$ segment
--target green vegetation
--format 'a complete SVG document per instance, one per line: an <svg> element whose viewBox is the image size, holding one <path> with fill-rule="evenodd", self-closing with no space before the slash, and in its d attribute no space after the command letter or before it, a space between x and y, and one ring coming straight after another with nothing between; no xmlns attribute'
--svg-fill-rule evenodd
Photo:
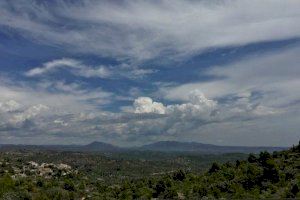
<svg viewBox="0 0 300 200"><path fill-rule="evenodd" d="M229 199L238 199L253 198L257 199L270 198L300 198L300 145L287 150L273 153L263 152L257 155L251 154L246 157L241 154L213 155L170 154L150 152L134 152L107 154L96 154L68 152L31 152L23 151L1 153L0 174L0 198L5 199L133 199L149 199L153 198L164 199L200 199L204 197L208 199L224 198ZM48 164L40 164L45 161ZM35 161L30 163L27 161Z"/></svg>

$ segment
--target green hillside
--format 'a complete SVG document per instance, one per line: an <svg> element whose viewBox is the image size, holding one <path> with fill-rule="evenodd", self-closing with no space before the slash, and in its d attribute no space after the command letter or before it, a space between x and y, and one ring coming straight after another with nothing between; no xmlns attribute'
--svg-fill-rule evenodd
<svg viewBox="0 0 300 200"><path fill-rule="evenodd" d="M40 152L5 152L1 154L0 171L0 199L149 199L153 198L164 199L225 199L241 199L250 198L255 199L272 198L300 198L300 146L298 145L288 150L270 153L262 152L256 155L250 154L246 160L225 160L221 163L214 162L205 172L190 169L186 163L192 162L195 166L195 160L192 156L178 156L163 154L167 158L162 160L142 160L140 154L138 159L134 158L134 153L125 156L119 155L104 156L75 153L70 154L66 153ZM97 173L106 167L103 178L97 178ZM151 166L161 172L152 173ZM195 159L200 163L205 157ZM37 157L36 162L27 162ZM111 157L121 157L117 161ZM68 164L61 164L64 160ZM55 160L55 156L61 158ZM125 171L127 168L133 171ZM133 165L138 167L132 169ZM145 172L141 172L143 167ZM101 163L103 165L95 165Z"/></svg>

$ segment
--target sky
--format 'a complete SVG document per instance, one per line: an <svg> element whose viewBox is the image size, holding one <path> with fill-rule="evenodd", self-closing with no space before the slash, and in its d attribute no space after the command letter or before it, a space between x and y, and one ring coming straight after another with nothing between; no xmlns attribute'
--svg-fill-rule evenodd
<svg viewBox="0 0 300 200"><path fill-rule="evenodd" d="M122 146L136 146L166 140L207 143L219 145L250 146L288 146L298 143L300 134L300 0L192 0L132 1L61 0L45 1L22 0L16 1L0 0L0 143L23 144L86 144L93 141L100 141Z"/></svg>

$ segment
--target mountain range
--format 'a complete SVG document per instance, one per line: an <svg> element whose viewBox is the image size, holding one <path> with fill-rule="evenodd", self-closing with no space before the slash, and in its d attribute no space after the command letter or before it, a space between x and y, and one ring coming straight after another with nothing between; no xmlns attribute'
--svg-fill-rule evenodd
<svg viewBox="0 0 300 200"><path fill-rule="evenodd" d="M24 150L46 150L69 151L78 151L109 152L136 151L147 151L170 152L187 152L207 154L233 153L257 153L261 151L278 151L283 150L288 148L286 147L272 147L262 146L258 147L238 146L223 146L193 142L164 141L161 141L145 145L138 147L127 147L129 148L120 147L107 143L95 141L91 143L86 145L25 145L3 144L0 145L0 150L9 150L13 149Z"/></svg>

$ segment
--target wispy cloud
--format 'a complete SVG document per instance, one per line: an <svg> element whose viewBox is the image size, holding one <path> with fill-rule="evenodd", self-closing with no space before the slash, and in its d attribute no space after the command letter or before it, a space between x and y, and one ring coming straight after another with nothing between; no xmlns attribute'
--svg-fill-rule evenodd
<svg viewBox="0 0 300 200"><path fill-rule="evenodd" d="M43 75L49 73L56 71L60 68L65 68L63 67L70 68L75 68L79 69L82 68L81 63L73 59L61 58L63 59L59 59L51 61L44 63L42 67L38 67L30 69L29 71L25 73L25 75L31 77Z"/></svg>
<svg viewBox="0 0 300 200"><path fill-rule="evenodd" d="M139 79L143 78L148 75L155 73L158 70L150 69L144 69L137 67L139 66L125 64L125 63L118 65L111 65L107 66L103 65L97 66L90 66L79 60L68 58L63 58L61 59L57 59L43 63L41 67L35 67L26 72L25 71L25 76L30 77L38 77L48 75L52 73L58 72L63 69L69 70L73 75L88 78L118 79L122 78L133 79Z"/></svg>
<svg viewBox="0 0 300 200"><path fill-rule="evenodd" d="M24 36L46 44L60 46L66 50L112 57L119 59L127 59L138 61L166 56L176 58L197 53L209 48L232 46L236 46L266 41L282 40L300 37L299 15L300 3L296 0L268 0L264 1L256 0L214 1L124 1L120 2L108 1L84 1L73 3L66 1L58 1L54 3L42 3L22 1L15 2L7 1L1 1L1 16L0 24L11 28Z"/></svg>
<svg viewBox="0 0 300 200"><path fill-rule="evenodd" d="M184 100L190 90L198 89L202 91L211 98L222 98L227 96L251 92L259 92L263 97L263 102L267 105L281 107L287 107L292 103L298 101L300 98L299 82L300 72L299 64L300 60L299 57L300 49L297 47L293 48L283 49L269 53L250 56L241 61L224 66L219 66L211 67L203 74L214 78L207 81L186 83L181 85L161 87L161 92L165 94L165 98L173 100Z"/></svg>

